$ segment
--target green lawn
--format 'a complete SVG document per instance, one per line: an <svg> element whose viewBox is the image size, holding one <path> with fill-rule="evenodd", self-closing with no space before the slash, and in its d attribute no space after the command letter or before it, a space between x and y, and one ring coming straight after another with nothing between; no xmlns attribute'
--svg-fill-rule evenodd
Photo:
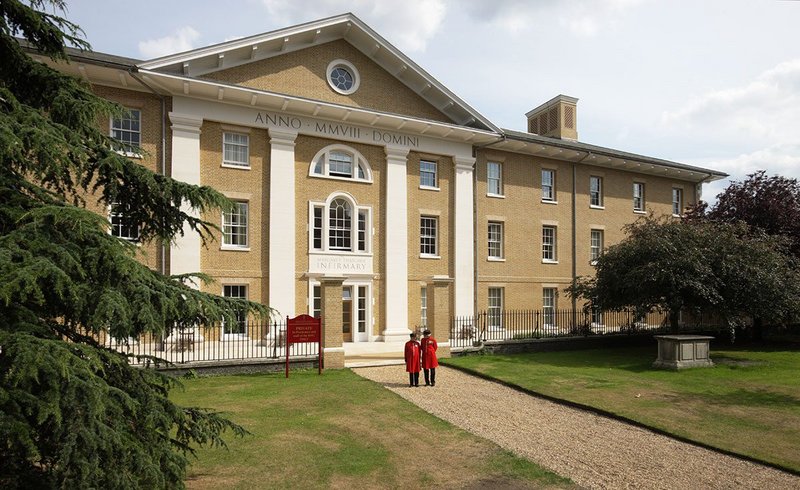
<svg viewBox="0 0 800 490"><path fill-rule="evenodd" d="M506 451L488 441L478 438L432 416L393 393L346 370L331 370L318 377L316 371L293 372L288 380L281 374L223 376L184 380L186 391L173 393L173 398L181 404L214 408L223 411L253 434L240 439L228 436L229 449L199 449L197 459L190 469L187 482L189 488L397 488L477 488L496 487L511 488L572 487L570 482Z"/></svg>
<svg viewBox="0 0 800 490"><path fill-rule="evenodd" d="M656 356L656 342L645 347L502 355L475 355L445 360L446 364L467 368L539 393L599 408L690 439L800 471L800 350L773 348L717 348L712 344L712 357L716 367L671 371L655 370L650 367Z"/></svg>

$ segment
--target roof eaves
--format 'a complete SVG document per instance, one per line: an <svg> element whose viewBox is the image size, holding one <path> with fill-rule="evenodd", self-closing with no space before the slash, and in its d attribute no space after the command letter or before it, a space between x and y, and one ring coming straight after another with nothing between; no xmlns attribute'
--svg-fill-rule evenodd
<svg viewBox="0 0 800 490"><path fill-rule="evenodd" d="M648 156L636 154L610 148L574 141L564 140L511 130L503 129L504 134L510 139L521 141L528 141L569 149L589 152L593 154L616 158L620 158L650 163L674 168L678 169L710 174L710 175L722 178L728 177L728 174L717 170L694 166Z"/></svg>

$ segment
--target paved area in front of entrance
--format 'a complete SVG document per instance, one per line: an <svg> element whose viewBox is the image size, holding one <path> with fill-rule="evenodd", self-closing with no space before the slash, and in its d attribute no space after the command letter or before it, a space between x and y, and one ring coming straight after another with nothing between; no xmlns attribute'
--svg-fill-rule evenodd
<svg viewBox="0 0 800 490"><path fill-rule="evenodd" d="M379 383L432 414L571 479L581 487L621 489L627 488L668 489L800 489L800 478L778 470L705 449L592 413L558 404L446 367L437 368L437 386L409 388L404 366L384 366L354 369L355 373Z"/></svg>

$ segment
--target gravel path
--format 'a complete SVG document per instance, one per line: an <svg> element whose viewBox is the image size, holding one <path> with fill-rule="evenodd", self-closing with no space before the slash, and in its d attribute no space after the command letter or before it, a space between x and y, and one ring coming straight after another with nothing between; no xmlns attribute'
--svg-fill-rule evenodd
<svg viewBox="0 0 800 490"><path fill-rule="evenodd" d="M437 387L407 387L407 376L402 365L354 369L355 373L379 383L432 414L479 436L490 440L587 488L710 489L750 488L755 489L800 489L800 478L787 473L713 452L607 418L524 394L504 386L445 367L437 368Z"/></svg>

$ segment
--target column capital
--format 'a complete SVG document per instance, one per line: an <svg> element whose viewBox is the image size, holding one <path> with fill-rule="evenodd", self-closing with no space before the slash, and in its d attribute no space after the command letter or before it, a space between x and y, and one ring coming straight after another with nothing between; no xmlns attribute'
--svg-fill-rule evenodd
<svg viewBox="0 0 800 490"><path fill-rule="evenodd" d="M200 134L200 128L203 122L203 118L193 115L170 112L169 117L172 124L170 128L174 131L180 131L189 133Z"/></svg>
<svg viewBox="0 0 800 490"><path fill-rule="evenodd" d="M467 170L471 171L474 170L474 166L477 158L471 156L455 155L454 158L455 165L458 170Z"/></svg>
<svg viewBox="0 0 800 490"><path fill-rule="evenodd" d="M270 145L279 145L294 148L295 142L298 135L297 131L286 130L273 128L269 128L268 132L270 139Z"/></svg>
<svg viewBox="0 0 800 490"><path fill-rule="evenodd" d="M396 159L406 161L409 153L409 148L405 147L388 146L388 145L384 147L388 160Z"/></svg>

